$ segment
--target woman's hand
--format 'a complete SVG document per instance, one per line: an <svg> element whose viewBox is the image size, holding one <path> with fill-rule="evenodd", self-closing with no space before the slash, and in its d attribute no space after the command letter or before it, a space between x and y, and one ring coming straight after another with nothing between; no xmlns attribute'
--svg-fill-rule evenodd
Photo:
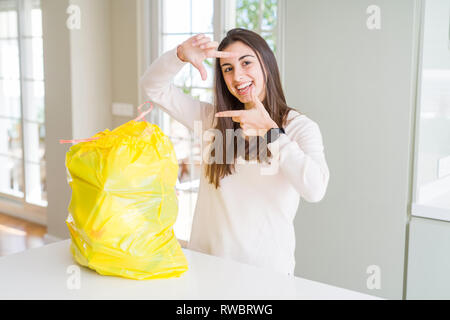
<svg viewBox="0 0 450 320"><path fill-rule="evenodd" d="M207 80L207 73L205 68L203 64L203 61L208 58L223 58L234 57L238 54L228 52L218 51L216 50L219 44L215 41L211 41L211 39L203 34L199 34L192 37L188 39L181 44L177 48L177 54L179 59L184 62L188 62L192 64L195 68L199 70L202 80Z"/></svg>
<svg viewBox="0 0 450 320"><path fill-rule="evenodd" d="M251 89L252 104L252 108L247 110L235 110L225 111L219 112L214 115L217 117L232 117L232 121L239 122L245 136L264 136L269 129L274 128L278 128L278 126L274 120L270 116L265 108L263 104L260 100L253 87Z"/></svg>

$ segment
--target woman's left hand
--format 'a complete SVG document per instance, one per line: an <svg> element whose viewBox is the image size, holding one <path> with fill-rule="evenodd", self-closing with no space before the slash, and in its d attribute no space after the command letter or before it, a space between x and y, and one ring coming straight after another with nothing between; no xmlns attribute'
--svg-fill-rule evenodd
<svg viewBox="0 0 450 320"><path fill-rule="evenodd" d="M235 110L225 111L219 112L214 115L217 117L232 117L232 121L239 122L245 136L264 136L269 129L274 128L278 128L278 125L273 121L265 108L263 104L259 99L253 87L251 91L252 103L252 108L247 110Z"/></svg>

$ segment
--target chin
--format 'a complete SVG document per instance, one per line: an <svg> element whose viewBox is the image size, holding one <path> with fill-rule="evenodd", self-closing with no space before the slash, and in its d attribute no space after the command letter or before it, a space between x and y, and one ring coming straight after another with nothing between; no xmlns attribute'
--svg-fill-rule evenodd
<svg viewBox="0 0 450 320"><path fill-rule="evenodd" d="M249 96L242 97L238 95L239 96L234 96L242 103L248 103L252 101L251 97Z"/></svg>

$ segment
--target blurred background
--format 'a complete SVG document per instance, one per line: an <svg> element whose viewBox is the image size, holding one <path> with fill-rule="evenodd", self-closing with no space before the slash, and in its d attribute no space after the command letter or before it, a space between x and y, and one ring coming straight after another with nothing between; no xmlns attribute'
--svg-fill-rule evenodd
<svg viewBox="0 0 450 320"><path fill-rule="evenodd" d="M67 238L69 234L64 222L71 192L66 180L65 155L71 144L59 145L59 139L87 138L107 128L112 129L137 116L137 106L147 100L138 81L150 63L194 34L203 33L220 42L229 28L242 27L258 32L268 43L276 55L288 104L306 114L320 125L330 172L330 182L325 200L315 204L301 202L296 219L296 275L388 298L450 298L450 135L450 0L165 0L0 0L0 257ZM159 125L173 143L180 167L176 189L179 201L179 214L174 230L183 246L189 240L200 177L200 147L189 130L156 107L146 119ZM195 98L213 103L213 58L205 61L208 73L208 81L202 81L196 69L187 64L174 80L175 85ZM371 290L367 285L368 267L374 265L381 269L382 287Z"/></svg>

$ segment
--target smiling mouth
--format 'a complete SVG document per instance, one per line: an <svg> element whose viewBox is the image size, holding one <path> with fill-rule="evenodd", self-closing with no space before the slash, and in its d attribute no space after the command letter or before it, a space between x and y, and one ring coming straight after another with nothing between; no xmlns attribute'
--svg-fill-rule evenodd
<svg viewBox="0 0 450 320"><path fill-rule="evenodd" d="M244 96L248 94L251 87L253 87L253 82L251 82L251 84L246 87L242 89L240 89L236 88L239 95Z"/></svg>

